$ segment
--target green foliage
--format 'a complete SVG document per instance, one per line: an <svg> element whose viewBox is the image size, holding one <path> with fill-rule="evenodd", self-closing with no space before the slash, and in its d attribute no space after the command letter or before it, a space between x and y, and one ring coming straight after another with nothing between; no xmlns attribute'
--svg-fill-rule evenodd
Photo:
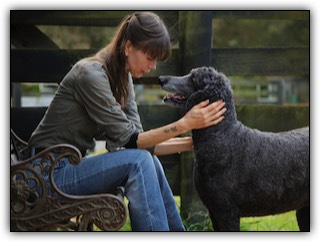
<svg viewBox="0 0 320 242"><path fill-rule="evenodd" d="M22 88L24 95L29 96L38 96L40 95L39 90L39 86L38 84L24 83L23 85L22 83Z"/></svg>
<svg viewBox="0 0 320 242"><path fill-rule="evenodd" d="M264 216L260 217L249 217L240 219L240 230L243 231L299 231L299 229L294 210L289 212L277 215ZM187 218L183 219L183 223L187 231L213 231L212 224L208 212L201 211L188 214ZM124 226L119 231L131 231L131 225L129 216ZM175 200L177 204L178 209L180 209L180 197L175 195ZM128 200L124 201L128 204ZM193 222L196 220L201 222Z"/></svg>
<svg viewBox="0 0 320 242"><path fill-rule="evenodd" d="M131 224L130 220L129 215L125 224L123 226L119 231L131 231L132 230L131 225Z"/></svg>
<svg viewBox="0 0 320 242"><path fill-rule="evenodd" d="M278 215L274 215L261 217L257 217L241 218L240 223L240 230L243 231L300 231L296 219L295 214L295 210L290 212ZM208 214L209 213L200 212L191 214L185 219L183 221L186 230L190 232L195 231L201 232L202 231L213 231L212 224ZM130 219L128 217L127 221L120 231L131 231ZM200 222L191 222L195 216L200 216L204 219Z"/></svg>
<svg viewBox="0 0 320 242"><path fill-rule="evenodd" d="M267 216L263 217L259 217L241 218L240 222L241 226L240 227L241 231L299 231L299 229L295 215L295 211L292 211L278 215Z"/></svg>
<svg viewBox="0 0 320 242"><path fill-rule="evenodd" d="M187 218L183 220L183 223L187 231L213 231L212 227L212 223L210 219L209 215L207 212L199 211L201 212L197 212L189 214L188 214ZM199 222L194 222L197 221L195 220L201 221ZM198 218L196 220L194 218Z"/></svg>
<svg viewBox="0 0 320 242"><path fill-rule="evenodd" d="M213 48L225 48L229 47L238 48L245 47L243 48L276 47L305 47L309 46L309 21L305 20L275 20L253 19L213 19Z"/></svg>
<svg viewBox="0 0 320 242"><path fill-rule="evenodd" d="M218 48L235 47L233 48L274 47L305 47L309 46L309 20L271 19L248 19L226 18L222 19L214 17L212 26L213 30L213 47ZM61 49L84 49L95 48L100 49L110 42L115 32L116 27L78 26L38 26L40 30L53 40Z"/></svg>
<svg viewBox="0 0 320 242"><path fill-rule="evenodd" d="M101 49L111 41L114 35L116 27L107 27L85 26L38 26L38 28L57 44L61 49Z"/></svg>
<svg viewBox="0 0 320 242"><path fill-rule="evenodd" d="M284 214L266 216L260 217L256 217L240 218L240 231L299 231L299 228L296 219L295 215L295 211L290 211L292 212L282 213ZM187 219L184 220L185 228L186 226L187 231L213 231L212 224L208 213L200 212L201 213L196 213L189 215ZM193 223L189 223L193 216L202 216L203 219L202 222Z"/></svg>
<svg viewBox="0 0 320 242"><path fill-rule="evenodd" d="M309 23L309 18L302 18L298 20L295 18L289 19L253 18L249 19L235 18L213 18L212 22L213 36L213 48L254 48L285 47L309 47L310 38ZM271 102L279 104L286 103L309 103L309 77L297 77L297 81L291 78L282 77L281 80L286 80L285 87L285 92L276 91L274 97L266 89L263 97L261 98L256 86L262 84L266 88L270 87L268 77L233 77L233 84L236 83L234 90L236 104L269 103ZM98 49L102 48L112 40L117 26L113 27L81 26L38 26L38 28L52 40L62 49ZM138 103L156 104L161 103L162 97L150 90L143 90L137 93ZM99 12L89 12L89 17L94 18ZM290 14L294 16L298 16L303 13L298 11ZM111 12L107 15L115 14ZM269 101L274 99L278 101ZM275 80L279 80L278 76Z"/></svg>

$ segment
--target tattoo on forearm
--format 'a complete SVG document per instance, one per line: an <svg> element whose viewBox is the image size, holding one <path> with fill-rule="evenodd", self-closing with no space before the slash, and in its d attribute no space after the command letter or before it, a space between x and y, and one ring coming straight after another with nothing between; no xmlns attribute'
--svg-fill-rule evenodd
<svg viewBox="0 0 320 242"><path fill-rule="evenodd" d="M164 133L168 134L170 131L175 132L177 132L177 129L175 125L174 127L173 127L169 129L165 129L164 132Z"/></svg>
<svg viewBox="0 0 320 242"><path fill-rule="evenodd" d="M177 132L177 130L176 126L175 126L171 128L172 133L173 132Z"/></svg>

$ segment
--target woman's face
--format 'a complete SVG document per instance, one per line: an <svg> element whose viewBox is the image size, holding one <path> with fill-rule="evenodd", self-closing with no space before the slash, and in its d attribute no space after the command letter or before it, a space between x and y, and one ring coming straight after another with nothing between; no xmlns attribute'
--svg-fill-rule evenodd
<svg viewBox="0 0 320 242"><path fill-rule="evenodd" d="M127 61L129 68L129 70L132 76L138 78L142 77L144 74L148 73L152 70L156 70L157 60L151 58L140 50L135 49L129 40L125 46L125 54L127 57Z"/></svg>

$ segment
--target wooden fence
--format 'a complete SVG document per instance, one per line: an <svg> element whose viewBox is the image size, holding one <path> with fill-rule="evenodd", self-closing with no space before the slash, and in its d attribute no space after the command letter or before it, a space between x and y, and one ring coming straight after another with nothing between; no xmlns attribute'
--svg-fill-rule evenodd
<svg viewBox="0 0 320 242"><path fill-rule="evenodd" d="M159 63L156 71L150 73L142 78L144 85L157 84L157 76L162 75L181 75L189 72L192 68L205 65L214 67L228 75L300 75L309 78L309 48L250 48L236 49L228 48L218 49L212 48L212 18L252 19L282 19L309 20L309 11L154 11L164 18L170 32L172 44L179 42L179 49L173 49L172 55L167 62ZM96 50L73 50L61 49L47 36L38 29L37 25L99 26L117 26L123 17L132 11L10 11L10 38L11 42L10 59L10 73L11 93L14 105L11 106L10 124L17 134L27 139L45 112L46 108L19 108L19 89L16 84L28 82L39 83L59 83L75 62L81 58L96 52ZM238 118L244 123L252 127L264 130L279 131L309 125L309 106L298 107L268 106L237 106ZM193 185L193 156L191 152L186 154L160 157L174 193L181 196L181 204L184 218L188 213L202 209ZM144 105L139 107L143 125L147 129L158 127L176 120L184 114L182 110L172 109L162 105L150 106Z"/></svg>

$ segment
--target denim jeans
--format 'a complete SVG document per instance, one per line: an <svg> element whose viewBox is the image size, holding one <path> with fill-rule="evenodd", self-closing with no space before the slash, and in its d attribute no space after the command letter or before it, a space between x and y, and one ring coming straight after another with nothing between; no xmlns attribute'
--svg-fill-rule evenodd
<svg viewBox="0 0 320 242"><path fill-rule="evenodd" d="M131 221L132 230L137 231L184 231L185 229L181 220L173 195L166 178L161 164L157 157L151 155L147 150L133 149L124 149L119 151L84 157L81 161L79 165L66 164L55 172L55 181L58 187L63 191L69 194L78 195L83 195L103 193L113 190L119 186L125 186L125 195L128 199L129 203L128 207Z"/></svg>

